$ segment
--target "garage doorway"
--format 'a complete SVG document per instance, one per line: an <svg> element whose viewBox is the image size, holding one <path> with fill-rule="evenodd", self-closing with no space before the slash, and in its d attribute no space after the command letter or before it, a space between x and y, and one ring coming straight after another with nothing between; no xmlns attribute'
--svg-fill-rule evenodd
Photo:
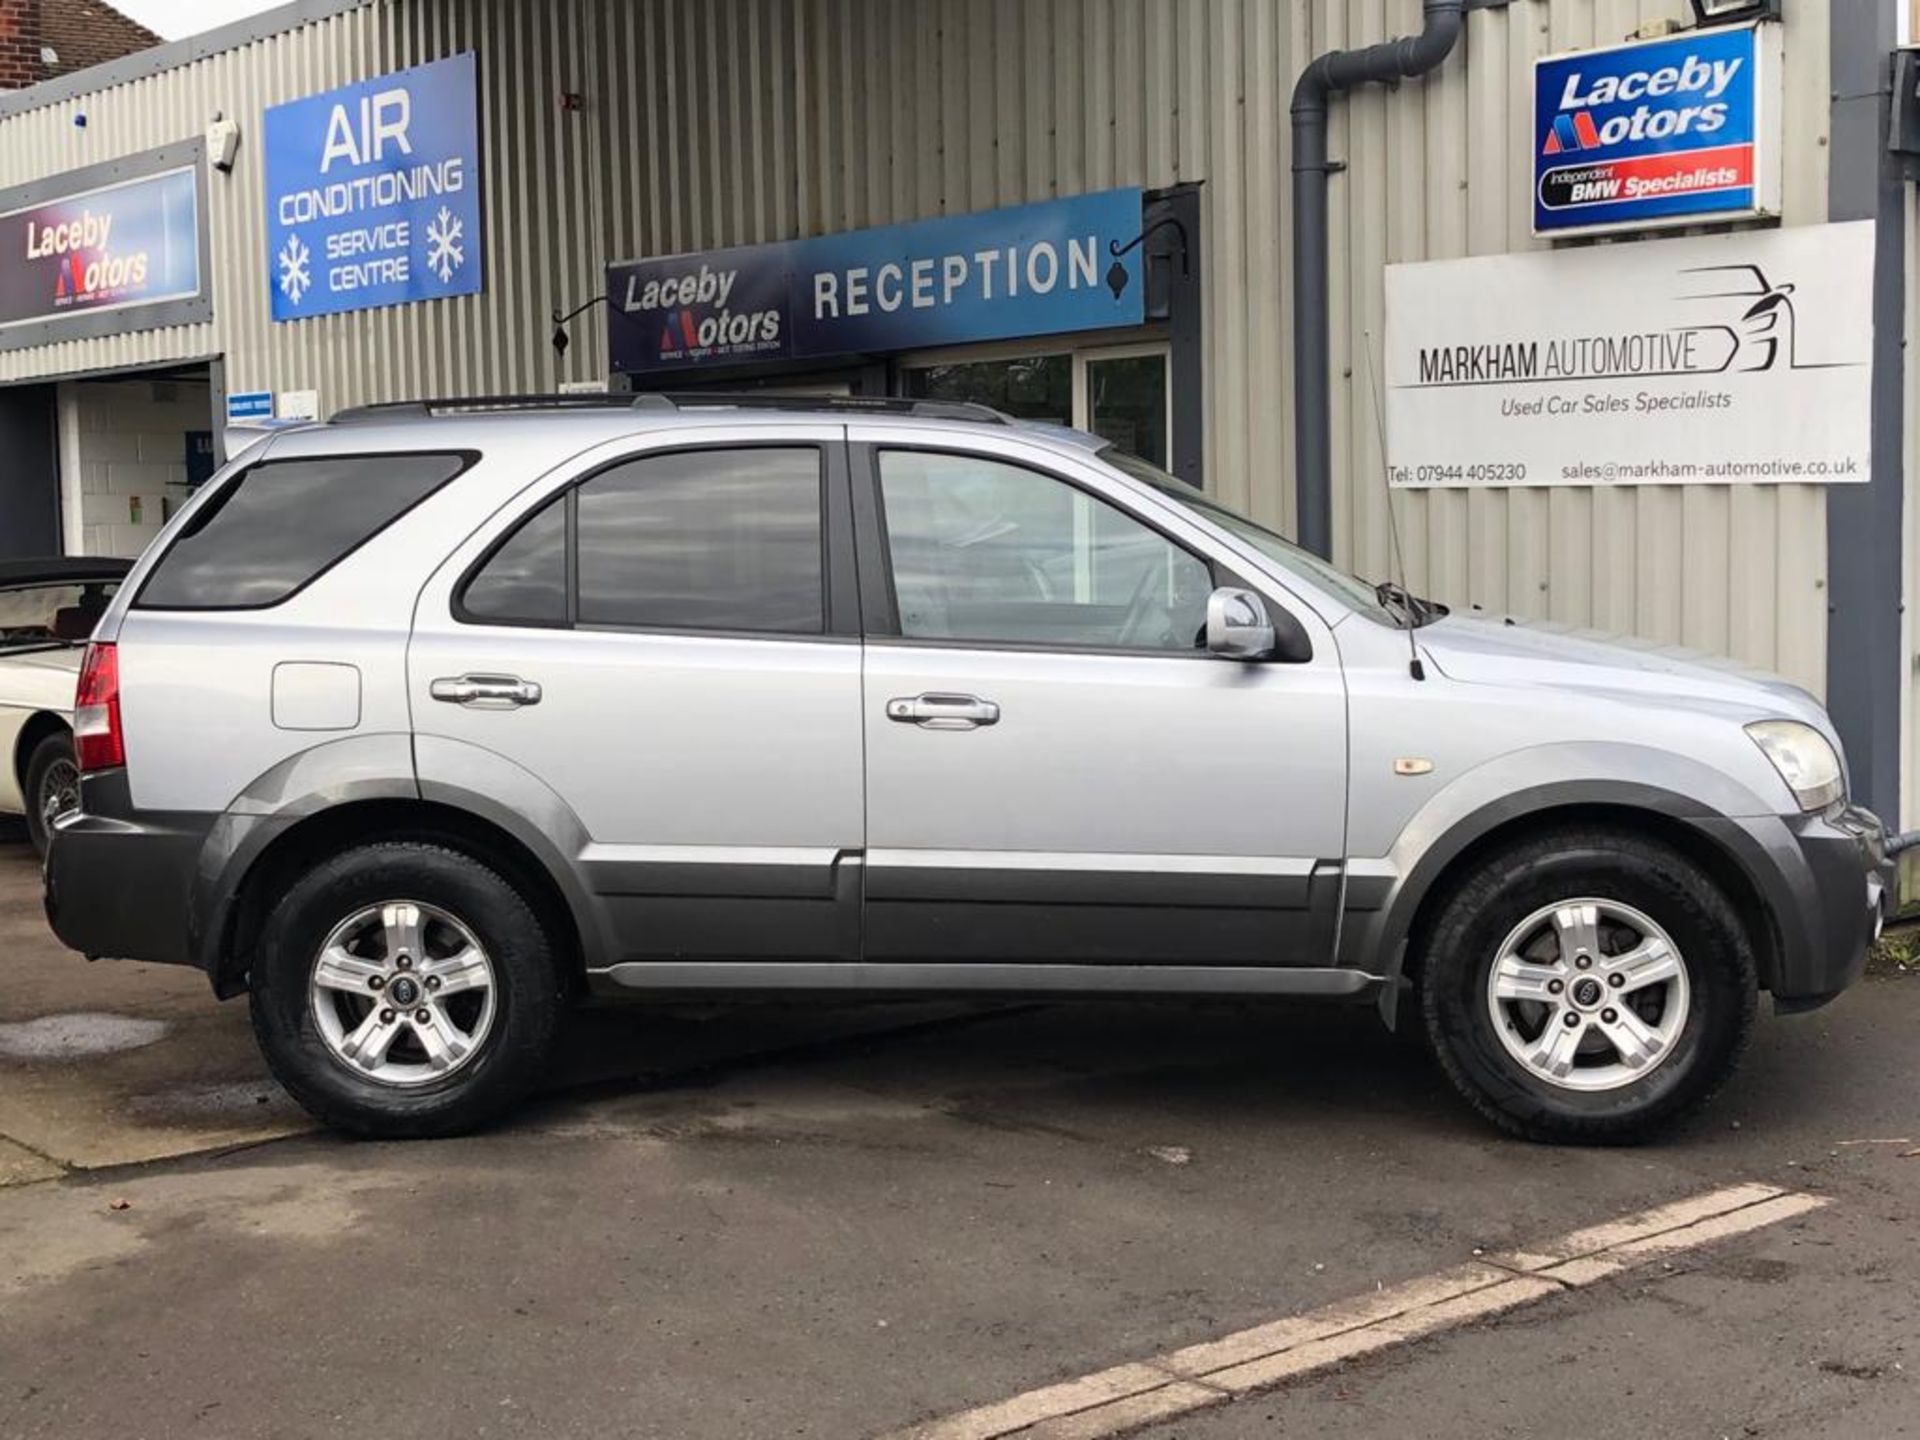
<svg viewBox="0 0 1920 1440"><path fill-rule="evenodd" d="M136 558L192 492L215 468L212 379L206 364L163 371L74 380L59 384L61 487L67 545L71 553Z"/></svg>
<svg viewBox="0 0 1920 1440"><path fill-rule="evenodd" d="M56 390L52 384L0 387L0 455L6 458L0 466L0 559L37 558L61 553L60 493L56 419Z"/></svg>

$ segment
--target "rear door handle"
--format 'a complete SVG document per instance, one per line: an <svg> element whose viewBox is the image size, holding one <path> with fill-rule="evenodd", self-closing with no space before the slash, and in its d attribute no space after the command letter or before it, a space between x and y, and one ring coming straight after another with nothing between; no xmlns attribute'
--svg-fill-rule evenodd
<svg viewBox="0 0 1920 1440"><path fill-rule="evenodd" d="M926 729L959 730L996 724L1000 718L1000 708L996 703L968 694L924 693L918 696L894 698L887 702L886 712L889 719L897 722L915 724Z"/></svg>
<svg viewBox="0 0 1920 1440"><path fill-rule="evenodd" d="M542 688L539 684L512 676L488 674L468 674L460 676L435 679L430 683L430 694L433 700L482 709L509 709L538 704L542 697Z"/></svg>

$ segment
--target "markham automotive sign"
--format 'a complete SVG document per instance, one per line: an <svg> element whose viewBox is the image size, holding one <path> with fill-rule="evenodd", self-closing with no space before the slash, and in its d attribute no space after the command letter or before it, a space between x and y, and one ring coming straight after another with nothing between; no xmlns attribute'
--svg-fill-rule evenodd
<svg viewBox="0 0 1920 1440"><path fill-rule="evenodd" d="M73 194L0 216L0 329L104 311L125 310L197 297L202 293L196 173L190 166Z"/></svg>
<svg viewBox="0 0 1920 1440"><path fill-rule="evenodd" d="M1857 483L1868 479L1874 225L1872 220L1389 266L1386 273L1386 416L1390 482L1412 488L1715 483Z"/></svg>
<svg viewBox="0 0 1920 1440"><path fill-rule="evenodd" d="M1781 26L1774 23L1698 30L1662 39L1555 56L1536 61L1534 76L1534 232L1539 235L1644 228L1778 214L1781 177Z"/></svg>
<svg viewBox="0 0 1920 1440"><path fill-rule="evenodd" d="M725 251L623 262L607 267L612 369L627 373L810 357L879 353L992 339L1141 324L1145 313L1140 265L1141 191L1122 189L991 211Z"/></svg>
<svg viewBox="0 0 1920 1440"><path fill-rule="evenodd" d="M286 321L351 310L477 293L482 289L480 181L475 58L470 52L267 109L264 132L268 266L273 320Z"/></svg>

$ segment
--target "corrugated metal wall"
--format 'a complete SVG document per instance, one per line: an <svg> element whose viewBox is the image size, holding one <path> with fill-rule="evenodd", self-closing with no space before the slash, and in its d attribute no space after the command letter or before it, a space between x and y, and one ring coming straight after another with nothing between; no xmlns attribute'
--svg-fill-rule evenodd
<svg viewBox="0 0 1920 1440"><path fill-rule="evenodd" d="M216 108L240 118L245 139L234 175L211 177L216 314L210 325L0 356L0 379L225 353L234 386L319 389L323 407L421 393L550 389L563 374L547 344L548 311L594 293L603 259L791 237L1121 185L1204 181L1209 486L1291 528L1287 104L1295 73L1317 51L1418 29L1420 0L553 0L383 0L169 73L0 123L0 186L197 133ZM1413 586L1450 601L1626 631L1738 655L1819 688L1825 676L1825 503L1819 487L1640 487L1407 494L1397 499ZM1521 0L1470 15L1463 47L1428 82L1363 93L1336 107L1332 148L1350 167L1333 181L1336 540L1340 559L1366 574L1386 571L1388 543L1375 423L1356 347L1381 331L1384 263L1528 248L1529 65L1536 54L1622 39L1645 21L1686 14L1685 0ZM468 48L480 53L487 176L486 292L479 297L270 325L258 143L264 105ZM1788 5L1786 221L1824 219L1828 80L1826 0ZM597 374L605 348L603 315L577 330L563 377ZM560 111L561 90L583 93L583 111Z"/></svg>

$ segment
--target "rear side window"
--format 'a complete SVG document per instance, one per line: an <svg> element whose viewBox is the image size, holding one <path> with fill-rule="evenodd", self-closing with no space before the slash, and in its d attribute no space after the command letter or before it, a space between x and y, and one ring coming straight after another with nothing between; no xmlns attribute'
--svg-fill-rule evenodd
<svg viewBox="0 0 1920 1440"><path fill-rule="evenodd" d="M821 459L817 449L755 449L679 453L629 462L584 483L578 490L579 623L644 628L686 628L819 634L824 627Z"/></svg>
<svg viewBox="0 0 1920 1440"><path fill-rule="evenodd" d="M628 461L595 475L534 512L475 569L455 605L459 619L481 623L795 634L821 634L825 627L821 452L815 447L755 447L677 452Z"/></svg>
<svg viewBox="0 0 1920 1440"><path fill-rule="evenodd" d="M196 515L193 525L176 539L143 585L135 605L143 609L243 609L269 607L290 597L467 468L476 457L468 453L408 453L262 461L244 472Z"/></svg>
<svg viewBox="0 0 1920 1440"><path fill-rule="evenodd" d="M490 624L563 625L569 620L567 570L567 495L563 494L543 507L517 529L492 554L466 586L461 603L463 618Z"/></svg>

